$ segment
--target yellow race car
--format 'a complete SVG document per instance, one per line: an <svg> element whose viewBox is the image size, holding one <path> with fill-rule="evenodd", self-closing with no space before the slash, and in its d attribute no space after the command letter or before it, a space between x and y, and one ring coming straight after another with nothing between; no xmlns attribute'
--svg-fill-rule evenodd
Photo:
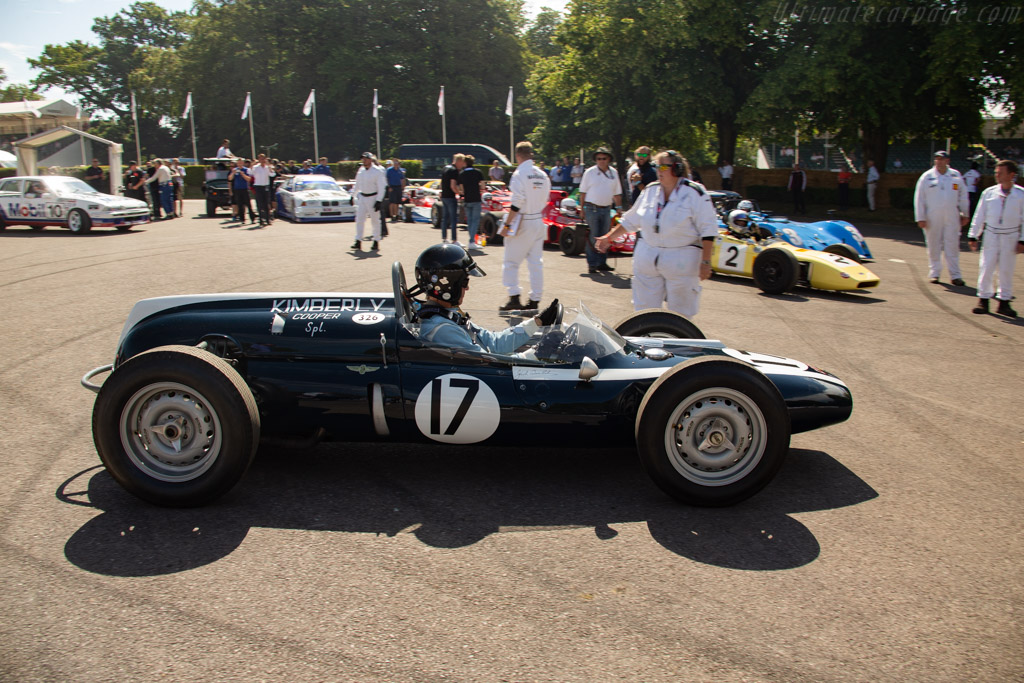
<svg viewBox="0 0 1024 683"><path fill-rule="evenodd" d="M841 255L796 247L779 238L766 236L753 225L751 230L744 235L722 228L715 240L711 260L712 270L717 273L752 277L761 290L769 294L781 294L798 285L824 290L845 291L873 288L879 284L879 278L862 263Z"/></svg>

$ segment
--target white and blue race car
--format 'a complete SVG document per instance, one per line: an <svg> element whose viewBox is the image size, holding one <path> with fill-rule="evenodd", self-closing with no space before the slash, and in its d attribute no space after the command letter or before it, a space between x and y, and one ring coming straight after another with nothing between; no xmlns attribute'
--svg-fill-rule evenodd
<svg viewBox="0 0 1024 683"><path fill-rule="evenodd" d="M344 189L330 176L309 174L290 177L281 183L276 190L277 206L276 215L295 222L318 222L355 221L356 211L352 195Z"/></svg>
<svg viewBox="0 0 1024 683"><path fill-rule="evenodd" d="M80 179L66 176L22 176L0 180L0 231L11 225L26 225L38 231L47 226L60 226L78 234L87 233L92 227L113 227L120 231L127 231L135 225L150 222L150 213L147 204L140 200L101 193Z"/></svg>

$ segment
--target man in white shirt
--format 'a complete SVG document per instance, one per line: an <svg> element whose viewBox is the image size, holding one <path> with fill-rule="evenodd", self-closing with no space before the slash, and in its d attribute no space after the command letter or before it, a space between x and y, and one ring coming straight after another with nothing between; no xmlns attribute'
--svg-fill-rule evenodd
<svg viewBox="0 0 1024 683"><path fill-rule="evenodd" d="M963 176L967 187L969 207L969 216L973 216L977 206L980 194L979 191L979 182L981 178L981 174L979 170L979 164L973 161L970 168Z"/></svg>
<svg viewBox="0 0 1024 683"><path fill-rule="evenodd" d="M510 180L511 204L502 232L504 239L502 278L510 298L499 310L520 310L525 309L520 300L519 267L526 260L530 278L529 300L526 309L538 309L543 289L543 245L546 229L542 219L542 214L550 196L551 180L543 170L533 165L533 145L526 140L516 145L515 154L518 165Z"/></svg>
<svg viewBox="0 0 1024 683"><path fill-rule="evenodd" d="M997 163L995 170L996 185L988 188L983 192L968 234L968 246L973 251L979 251L979 238L984 237L981 252L978 285L979 304L972 311L976 314L989 313L989 300L995 295L993 278L998 271L999 287L997 297L999 301L997 313L1014 319L1018 315L1011 307L1014 268L1017 254L1024 253L1024 189L1014 183L1019 169L1013 161L1004 160Z"/></svg>
<svg viewBox="0 0 1024 683"><path fill-rule="evenodd" d="M362 155L362 167L358 171L353 189L357 206L355 240L352 246L353 250L360 251L365 221L371 220L373 238L372 251L378 251L382 232L383 219L380 210L386 191L386 179L384 169L374 163L374 154L365 151Z"/></svg>
<svg viewBox="0 0 1024 683"><path fill-rule="evenodd" d="M585 168L582 164L580 159L574 159L574 164L571 170L571 176L573 185L578 187L581 183L583 175L585 172Z"/></svg>
<svg viewBox="0 0 1024 683"><path fill-rule="evenodd" d="M218 158L232 158L235 156L231 151L229 147L229 139L224 139L221 146L218 150L216 156Z"/></svg>
<svg viewBox="0 0 1024 683"><path fill-rule="evenodd" d="M154 207L155 220L160 220L160 208L161 206L165 214L166 218L174 218L173 191L173 180L171 172L161 159L154 160L155 172L146 181L147 184L157 182L159 189L159 201L160 207Z"/></svg>
<svg viewBox="0 0 1024 683"><path fill-rule="evenodd" d="M613 158L611 153L606 147L599 147L594 154L595 165L584 172L580 185L579 201L583 206L585 219L589 228L589 236L586 246L586 254L589 273L593 274L615 270L612 266L607 265L607 255L594 249L594 241L609 232L611 225L611 209L613 205L620 212L622 207L621 184L617 172L609 166Z"/></svg>
<svg viewBox="0 0 1024 683"><path fill-rule="evenodd" d="M733 165L727 160L721 160L721 161L718 167L718 171L721 177L721 190L732 190Z"/></svg>
<svg viewBox="0 0 1024 683"><path fill-rule="evenodd" d="M921 175L917 183L914 197L915 219L923 231L929 255L929 278L931 283L937 284L941 275L943 254L953 286L961 286L965 284L962 278L959 263L961 228L967 224L969 207L965 181L959 172L949 167L949 157L947 151L941 150L934 154L934 167Z"/></svg>
<svg viewBox="0 0 1024 683"><path fill-rule="evenodd" d="M866 160L867 169L866 184L866 192L870 212L876 209L875 195L878 183L880 179L880 174L872 160Z"/></svg>
<svg viewBox="0 0 1024 683"><path fill-rule="evenodd" d="M257 163L251 167L250 172L259 215L259 223L261 227L270 224L272 219L270 212L270 197L273 178L275 174L265 155L259 153Z"/></svg>

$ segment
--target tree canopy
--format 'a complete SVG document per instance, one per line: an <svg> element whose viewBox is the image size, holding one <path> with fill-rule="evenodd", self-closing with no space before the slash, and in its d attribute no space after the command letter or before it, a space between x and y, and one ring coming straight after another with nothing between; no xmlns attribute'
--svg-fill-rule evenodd
<svg viewBox="0 0 1024 683"><path fill-rule="evenodd" d="M116 134L132 139L131 92L138 101L140 134L147 151L163 154L190 151L187 122L181 119L186 93L192 92L200 154L212 152L223 138L232 138L236 152L248 154L248 123L240 118L246 93L251 93L258 150L289 159L313 156L313 129L301 106L315 87L320 150L333 160L374 148L373 90L379 90L382 147L441 140L441 121L435 108L440 85L445 85L447 139L506 147L509 138L504 107L509 86L516 88L515 129L552 155L605 144L620 158L638 144L676 147L699 163L736 158L737 142L800 131L808 135L827 130L852 143L862 143L867 155L884 162L886 145L897 137L928 136L968 141L978 134L983 107L998 103L1019 125L1024 77L1019 69L1021 13L981 0L809 0L798 3L764 0L573 0L564 14L547 8L528 20L520 0L302 0L285 5L267 0L196 0L190 12L169 12L152 2L137 2L119 14L94 21L96 41L49 45L31 64L41 70L34 87L57 86L73 93Z"/></svg>

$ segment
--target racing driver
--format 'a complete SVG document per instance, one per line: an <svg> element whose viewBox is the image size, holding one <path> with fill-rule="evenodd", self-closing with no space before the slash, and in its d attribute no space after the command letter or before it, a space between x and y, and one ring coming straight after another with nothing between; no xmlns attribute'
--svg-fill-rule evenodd
<svg viewBox="0 0 1024 683"><path fill-rule="evenodd" d="M559 308L557 298L541 313L511 328L497 332L487 330L469 321L469 316L459 308L469 287L469 276L479 277L486 275L461 246L453 244L437 244L424 250L417 260L415 268L417 287L410 291L410 295L422 292L426 297L426 303L420 305L417 316L421 325L420 336L422 340L453 348L504 354L510 354L525 343L542 327L550 326L555 322Z"/></svg>

